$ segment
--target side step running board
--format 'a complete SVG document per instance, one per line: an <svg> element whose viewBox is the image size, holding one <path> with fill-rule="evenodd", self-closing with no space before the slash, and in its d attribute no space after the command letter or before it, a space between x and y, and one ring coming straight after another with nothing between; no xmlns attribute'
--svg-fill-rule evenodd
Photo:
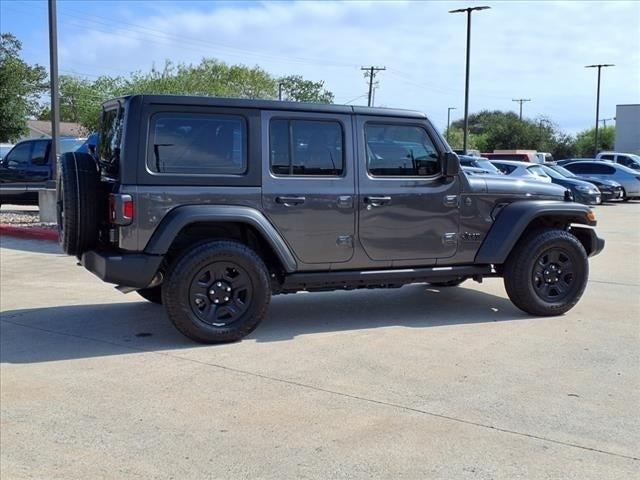
<svg viewBox="0 0 640 480"><path fill-rule="evenodd" d="M480 265L476 266L456 266L400 269L320 272L308 272L294 273L286 276L280 288L284 291L315 290L328 290L344 288L370 288L392 286L413 283L422 283L451 280L459 278L473 278L480 280L484 277L496 276L496 272L492 265Z"/></svg>

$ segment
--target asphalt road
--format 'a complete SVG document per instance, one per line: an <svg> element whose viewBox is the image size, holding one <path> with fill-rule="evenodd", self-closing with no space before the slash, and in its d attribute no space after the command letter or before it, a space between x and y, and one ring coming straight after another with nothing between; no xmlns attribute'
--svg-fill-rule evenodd
<svg viewBox="0 0 640 480"><path fill-rule="evenodd" d="M0 254L1 395L0 474L3 479L242 478L547 479L628 479L640 476L640 203L597 207L600 233L608 242L604 253L592 260L591 279L581 303L564 317L534 318L519 312L508 300L500 279L440 290L419 284L398 289L274 296L268 319L250 336L240 343L217 346L197 346L181 336L168 322L162 308L114 290L45 243L2 238Z"/></svg>

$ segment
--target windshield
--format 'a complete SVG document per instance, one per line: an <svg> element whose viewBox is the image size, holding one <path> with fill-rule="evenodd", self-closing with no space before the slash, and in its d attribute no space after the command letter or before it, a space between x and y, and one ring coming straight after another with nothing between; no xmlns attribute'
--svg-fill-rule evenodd
<svg viewBox="0 0 640 480"><path fill-rule="evenodd" d="M558 165L553 165L555 166L551 166L547 167L557 172L563 176L568 178L572 178L576 176L575 174L563 167Z"/></svg>
<svg viewBox="0 0 640 480"><path fill-rule="evenodd" d="M554 169L543 165L541 167L546 174L551 177L555 179L561 179L565 178L563 175Z"/></svg>
<svg viewBox="0 0 640 480"><path fill-rule="evenodd" d="M502 172L494 165L488 160L486 159L479 159L475 161L475 162L478 167L493 173L498 174L502 174Z"/></svg>

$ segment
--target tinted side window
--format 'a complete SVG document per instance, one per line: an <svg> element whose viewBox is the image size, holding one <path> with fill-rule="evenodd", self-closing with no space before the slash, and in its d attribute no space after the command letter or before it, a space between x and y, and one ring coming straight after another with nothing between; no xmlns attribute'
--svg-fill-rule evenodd
<svg viewBox="0 0 640 480"><path fill-rule="evenodd" d="M230 115L183 113L158 113L152 117L150 131L152 148L147 154L147 166L154 173L200 175L239 174L246 172L246 128L244 119L238 116Z"/></svg>
<svg viewBox="0 0 640 480"><path fill-rule="evenodd" d="M7 154L6 159L8 168L22 168L26 167L29 161L32 144L32 142L26 142L16 146Z"/></svg>
<svg viewBox="0 0 640 480"><path fill-rule="evenodd" d="M305 175L334 176L341 175L344 169L343 150L343 131L340 123L332 121L320 121L276 119L270 122L270 163L272 172L279 175Z"/></svg>
<svg viewBox="0 0 640 480"><path fill-rule="evenodd" d="M35 165L42 166L47 165L47 150L49 143L48 141L40 141L34 143L33 150L31 154L31 163Z"/></svg>
<svg viewBox="0 0 640 480"><path fill-rule="evenodd" d="M117 175L119 168L119 161L121 148L123 124L124 124L124 107L103 111L99 128L98 160L104 173L108 175Z"/></svg>
<svg viewBox="0 0 640 480"><path fill-rule="evenodd" d="M632 168L637 168L637 166L633 159L629 157L625 156L618 156L618 163L625 166Z"/></svg>
<svg viewBox="0 0 640 480"><path fill-rule="evenodd" d="M606 154L601 156L601 159L606 160L614 160L614 157L615 156Z"/></svg>
<svg viewBox="0 0 640 480"><path fill-rule="evenodd" d="M494 164L502 173L508 175L512 173L516 168L516 167L512 165L496 163L497 164Z"/></svg>
<svg viewBox="0 0 640 480"><path fill-rule="evenodd" d="M367 124L365 128L367 155L367 169L372 175L383 176L431 176L440 173L441 167L437 151L424 129L418 126L381 124Z"/></svg>
<svg viewBox="0 0 640 480"><path fill-rule="evenodd" d="M592 164L588 166L591 168L589 173L600 174L610 175L615 173L615 168L607 165L599 164Z"/></svg>

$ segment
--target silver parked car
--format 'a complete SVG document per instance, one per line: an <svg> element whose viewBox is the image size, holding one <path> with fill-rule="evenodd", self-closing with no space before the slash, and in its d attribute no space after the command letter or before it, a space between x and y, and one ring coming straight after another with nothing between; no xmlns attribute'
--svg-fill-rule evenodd
<svg viewBox="0 0 640 480"><path fill-rule="evenodd" d="M535 180L547 183L552 183L552 179L548 176L540 165L532 163L526 162L503 160L491 160L491 163L499 169L505 175L513 177L521 177L527 180Z"/></svg>
<svg viewBox="0 0 640 480"><path fill-rule="evenodd" d="M620 164L601 161L578 161L562 165L566 169L585 180L592 178L603 180L612 180L621 184L624 190L624 195L623 200L627 201L632 198L640 198L640 172L631 169Z"/></svg>

